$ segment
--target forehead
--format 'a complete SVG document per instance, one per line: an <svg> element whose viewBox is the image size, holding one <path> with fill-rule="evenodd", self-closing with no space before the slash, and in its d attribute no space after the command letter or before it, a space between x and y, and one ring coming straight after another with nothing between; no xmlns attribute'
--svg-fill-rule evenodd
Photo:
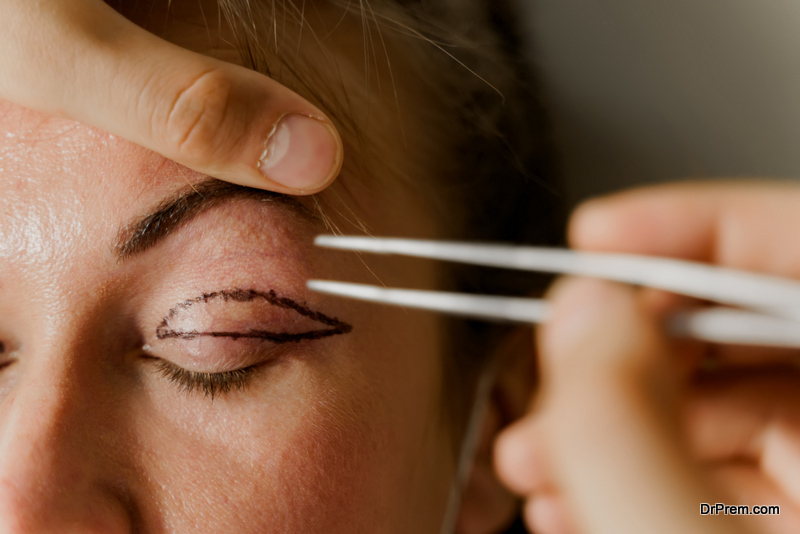
<svg viewBox="0 0 800 534"><path fill-rule="evenodd" d="M22 251L34 252L41 249L44 239L52 244L66 243L86 234L89 228L109 226L133 213L136 207L166 193L177 178L190 179L189 172L148 151L115 137L70 121L53 118L5 103L0 103L0 179L6 194L0 196L0 208L6 215L0 225L3 236L1 248L4 256Z"/></svg>
<svg viewBox="0 0 800 534"><path fill-rule="evenodd" d="M15 106L0 104L0 181L6 194L0 195L0 260L9 260L13 264L63 265L69 263L117 260L143 228L149 230L143 235L161 237L222 204L237 203L224 217L213 216L214 230L234 238L249 227L255 216L275 233L289 224L306 233L323 231L324 227L300 201L274 194L276 200L250 210L243 201L270 198L267 193L229 185L221 189L205 176L119 138L76 123L47 117Z"/></svg>

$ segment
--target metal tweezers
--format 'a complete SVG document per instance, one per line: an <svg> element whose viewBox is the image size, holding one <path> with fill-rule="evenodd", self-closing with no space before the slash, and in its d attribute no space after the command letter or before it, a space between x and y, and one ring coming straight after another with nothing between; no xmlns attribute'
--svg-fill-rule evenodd
<svg viewBox="0 0 800 534"><path fill-rule="evenodd" d="M315 244L322 247L382 254L394 254L510 269L588 276L655 288L735 307L708 307L679 312L671 317L667 325L670 334L712 342L800 348L800 281L672 259L624 254L579 252L563 249L507 245L390 238L320 235L315 240ZM377 286L332 281L310 280L307 287L315 291L363 300L491 320L539 323L547 320L549 307L546 301L539 299L386 288Z"/></svg>

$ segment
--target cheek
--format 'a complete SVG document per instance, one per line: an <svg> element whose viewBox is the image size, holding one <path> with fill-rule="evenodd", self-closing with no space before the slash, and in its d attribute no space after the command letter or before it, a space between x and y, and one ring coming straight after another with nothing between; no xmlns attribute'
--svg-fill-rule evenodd
<svg viewBox="0 0 800 534"><path fill-rule="evenodd" d="M158 386L136 407L135 424L141 445L134 470L140 472L139 502L146 502L148 525L157 525L166 512L171 531L212 531L343 534L353 532L435 532L453 468L440 416L440 386L439 323L432 318L400 309L341 303L336 309L355 326L352 333L308 345L308 353L298 353L272 368L247 391L211 401L198 395L179 394L172 386Z"/></svg>
<svg viewBox="0 0 800 534"><path fill-rule="evenodd" d="M141 426L140 435L148 441L140 448L137 472L143 473L141 495L150 499L147 508L153 523L168 509L168 524L174 531L215 531L295 533L328 533L385 530L386 502L391 500L379 475L393 459L388 453L391 433L380 424L375 403L361 402L366 398L376 398L364 386L330 379L316 380L305 373L296 373L293 379L284 380L293 387L276 387L268 400L241 408L234 405L235 399L217 399L211 406L202 406L209 401L198 398L192 404L196 409L167 415Z"/></svg>
<svg viewBox="0 0 800 534"><path fill-rule="evenodd" d="M373 418L364 409L351 405L332 408L321 403L304 417L297 432L287 441L280 457L271 473L277 483L278 493L287 497L284 506L290 507L283 514L288 532L321 532L338 533L376 531L386 531L387 513L387 500L394 501L392 495L386 495L379 474L387 469L395 458L388 455L388 433L377 424L367 424Z"/></svg>

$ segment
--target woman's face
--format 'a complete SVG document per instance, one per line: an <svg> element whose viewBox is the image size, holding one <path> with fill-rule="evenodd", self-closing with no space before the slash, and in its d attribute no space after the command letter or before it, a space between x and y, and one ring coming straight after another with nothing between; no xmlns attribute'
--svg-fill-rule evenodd
<svg viewBox="0 0 800 534"><path fill-rule="evenodd" d="M96 130L3 104L0 108L0 398L0 530L11 532L436 532L453 468L450 436L442 417L440 320L428 314L335 299L308 292L304 283L311 277L422 287L433 285L436 274L428 265L407 260L366 258L314 248L312 238L326 229L307 200L262 195L216 184L157 155ZM375 234L430 236L432 223L409 191L384 183L380 188L351 183L336 193ZM346 230L353 215L343 210L332 219Z"/></svg>
<svg viewBox="0 0 800 534"><path fill-rule="evenodd" d="M105 532L127 531L133 525L146 531L271 532L422 532L432 530L439 518L452 464L441 414L438 322L429 315L328 298L307 291L306 279L321 278L376 282L359 258L314 248L311 239L325 228L300 201L253 196L238 189L207 186L205 178L121 140L83 126L4 106L0 115L0 183L0 341L0 523L11 531L63 531L67 525ZM369 261L379 280L392 285L430 282L435 274L414 263ZM392 202L373 194L373 202L396 223L376 225L381 231L400 233L402 224L419 227L423 217L407 219L398 212L415 213L413 203L396 191Z"/></svg>

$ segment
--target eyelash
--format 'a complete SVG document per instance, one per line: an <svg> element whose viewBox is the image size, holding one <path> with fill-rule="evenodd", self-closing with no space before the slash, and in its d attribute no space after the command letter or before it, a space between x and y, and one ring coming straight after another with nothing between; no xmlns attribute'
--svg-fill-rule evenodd
<svg viewBox="0 0 800 534"><path fill-rule="evenodd" d="M156 369L162 376L178 387L180 391L190 393L195 391L202 392L205 397L210 397L212 401L215 397L227 394L233 390L243 391L248 386L249 382L256 370L256 365L235 370L217 373L206 373L190 371L165 360L156 360Z"/></svg>

